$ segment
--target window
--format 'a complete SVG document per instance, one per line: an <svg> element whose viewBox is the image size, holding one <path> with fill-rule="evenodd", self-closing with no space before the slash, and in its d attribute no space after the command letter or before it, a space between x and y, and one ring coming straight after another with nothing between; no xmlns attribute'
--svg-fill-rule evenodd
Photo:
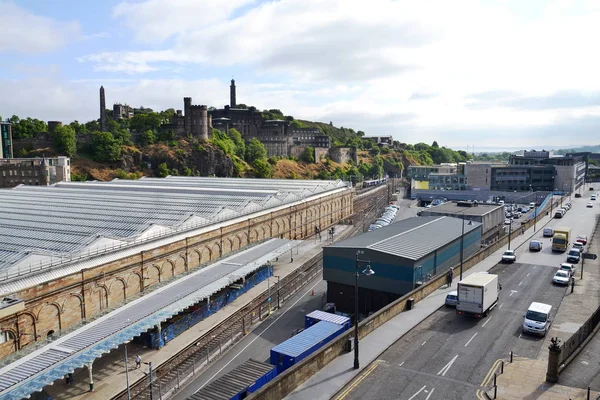
<svg viewBox="0 0 600 400"><path fill-rule="evenodd" d="M0 332L0 344L2 344L11 341L15 339L13 332L5 330L4 330Z"/></svg>

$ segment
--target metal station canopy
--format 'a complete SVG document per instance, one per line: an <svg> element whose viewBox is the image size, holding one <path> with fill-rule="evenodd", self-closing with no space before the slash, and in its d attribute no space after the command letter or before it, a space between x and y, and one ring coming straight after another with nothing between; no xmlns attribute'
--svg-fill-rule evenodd
<svg viewBox="0 0 600 400"><path fill-rule="evenodd" d="M282 239L271 239L179 279L140 298L62 337L0 369L0 400L16 400L29 397L33 393L76 369L84 366L88 363L164 321L190 306L208 297L260 268L273 259L280 256L299 244L301 242Z"/></svg>

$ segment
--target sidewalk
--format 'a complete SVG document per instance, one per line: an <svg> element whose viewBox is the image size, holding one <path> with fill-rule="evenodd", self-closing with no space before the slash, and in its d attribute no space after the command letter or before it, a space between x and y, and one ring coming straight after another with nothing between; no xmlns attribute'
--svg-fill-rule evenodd
<svg viewBox="0 0 600 400"><path fill-rule="evenodd" d="M509 400L528 399L546 400L587 399L587 390L554 384L545 383L546 368L547 364L545 360L534 360L516 357L513 363L504 364L504 373L497 376L497 399ZM590 399L595 399L599 392L591 391L591 395ZM493 393L493 389L487 391L490 398L494 398Z"/></svg>
<svg viewBox="0 0 600 400"><path fill-rule="evenodd" d="M315 374L285 398L289 400L301 400L305 399L318 400L325 400L331 398L383 352L401 337L437 310L444 305L446 294L452 290L456 290L458 279L456 279L450 288L441 288L416 304L413 310L401 313L360 341L360 351L361 369L353 370L353 353L348 353L338 357ZM488 271L497 264L505 247L503 247L484 260L463 273L463 278L473 273ZM521 245L528 242L530 238L534 235L533 228L529 228L525 233L512 240L511 247L516 250L522 251ZM537 230L541 229L550 219L549 215L537 220Z"/></svg>
<svg viewBox="0 0 600 400"><path fill-rule="evenodd" d="M82 368L75 371L73 384L68 387L64 381L58 381L44 388L48 395L52 396L53 400L72 399L101 400L111 399L126 389L126 382L124 356L124 347L123 345L93 362L94 392L89 391L88 369ZM151 349L133 343L127 344L129 376L130 385L148 376L148 366L143 364L141 369L135 369L135 358L138 354L142 357L143 363L151 362L155 369L220 322L236 312L262 293L268 289L268 281L263 281L231 303L227 305L215 314L201 321L172 340L159 350ZM327 235L324 231L321 241L310 238L306 240L293 250L293 263L288 256L280 257L279 261L273 263L274 269L274 275L278 275L282 279L291 273L316 254L324 246L330 243L327 239ZM343 225L336 225L336 240L342 237L353 226ZM271 278L271 286L276 282Z"/></svg>

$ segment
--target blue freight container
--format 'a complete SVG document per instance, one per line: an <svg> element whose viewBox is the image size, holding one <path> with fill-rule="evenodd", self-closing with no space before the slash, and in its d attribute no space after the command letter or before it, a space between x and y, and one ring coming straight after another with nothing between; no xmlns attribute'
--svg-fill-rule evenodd
<svg viewBox="0 0 600 400"><path fill-rule="evenodd" d="M270 356L270 360L271 364L277 367L277 373L279 374L303 359L345 331L344 326L326 321L321 321L312 326L271 349Z"/></svg>
<svg viewBox="0 0 600 400"><path fill-rule="evenodd" d="M221 377L211 382L192 395L186 400L213 400L217 399L228 400L240 400L246 398L248 394L256 391L278 375L275 367L267 363L249 359L244 363Z"/></svg>
<svg viewBox="0 0 600 400"><path fill-rule="evenodd" d="M351 324L351 320L347 317L339 315L318 310L315 310L305 316L305 329L310 327L321 321L326 321L334 323L340 325L344 326L344 330L350 329Z"/></svg>

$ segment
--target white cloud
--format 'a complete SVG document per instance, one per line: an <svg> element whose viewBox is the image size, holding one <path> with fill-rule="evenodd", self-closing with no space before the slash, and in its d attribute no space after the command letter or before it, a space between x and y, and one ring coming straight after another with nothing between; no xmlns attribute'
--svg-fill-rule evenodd
<svg viewBox="0 0 600 400"><path fill-rule="evenodd" d="M2 20L0 24L0 53L5 52L13 52L29 54L33 54L49 52L63 46L80 35L80 25L76 22L57 21L43 16L35 15L19 7L15 3L4 1L0 1L0 13Z"/></svg>
<svg viewBox="0 0 600 400"><path fill-rule="evenodd" d="M371 0L366 7L364 0L287 0L260 2L241 0L202 2L195 0L149 0L119 4L113 11L114 20L130 28L139 50L123 47L116 51L85 54L77 59L114 80L107 86L107 100L161 109L182 107L182 96L192 96L195 103L221 106L228 101L228 81L168 79L136 79L148 76L179 76L196 68L201 75L222 67L245 77L238 81L238 102L263 108L278 108L298 118L330 122L374 134L391 134L403 142L432 141L454 145L506 145L507 137L549 144L581 144L598 141L595 128L600 115L600 80L596 78L600 63L595 41L600 35L600 8L594 0L571 1L555 0L541 6L528 2L518 3L518 8L510 8L507 2L427 0ZM95 87L87 82L44 82L41 93L57 93L57 105L37 106L33 90L10 104L1 105L0 109L39 109L47 119L92 119L97 112L97 87L108 80L99 80ZM573 131L559 136L558 129L566 129L573 123ZM0 89L11 83L0 81Z"/></svg>
<svg viewBox="0 0 600 400"><path fill-rule="evenodd" d="M175 35L179 35L224 21L238 8L252 2L252 0L213 0L209 1L189 0L149 0L141 2L121 2L113 9L113 17L122 20L132 31L136 40L145 43L161 42Z"/></svg>

